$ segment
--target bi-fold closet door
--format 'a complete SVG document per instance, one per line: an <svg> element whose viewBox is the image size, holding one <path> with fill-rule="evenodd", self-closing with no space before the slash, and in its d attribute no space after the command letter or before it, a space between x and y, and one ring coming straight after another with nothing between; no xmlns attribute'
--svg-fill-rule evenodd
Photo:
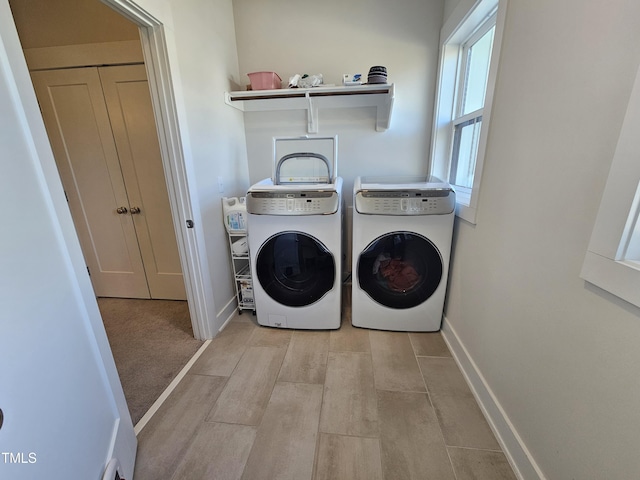
<svg viewBox="0 0 640 480"><path fill-rule="evenodd" d="M110 297L171 299L184 300L186 296L154 117L144 65L74 68L31 72L44 120L96 295Z"/></svg>

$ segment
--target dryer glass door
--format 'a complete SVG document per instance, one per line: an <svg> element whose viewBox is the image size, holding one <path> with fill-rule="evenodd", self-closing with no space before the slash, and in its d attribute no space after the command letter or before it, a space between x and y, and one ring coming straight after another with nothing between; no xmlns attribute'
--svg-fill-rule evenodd
<svg viewBox="0 0 640 480"><path fill-rule="evenodd" d="M371 242L358 258L357 277L360 287L375 301L387 307L398 309L412 308L426 301L438 289L443 273L443 261L440 253L433 243L424 236L411 232L392 232L381 236Z"/></svg>
<svg viewBox="0 0 640 480"><path fill-rule="evenodd" d="M264 243L258 253L256 260L256 276L265 292L273 299L279 303L288 306L296 307L309 305L315 303L334 287L336 270L334 258L330 251L317 239L307 234L299 232L282 232L273 236Z"/></svg>

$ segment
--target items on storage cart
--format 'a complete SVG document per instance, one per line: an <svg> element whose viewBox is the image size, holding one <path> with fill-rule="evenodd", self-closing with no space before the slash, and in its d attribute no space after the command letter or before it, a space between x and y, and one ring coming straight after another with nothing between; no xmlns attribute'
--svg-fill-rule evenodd
<svg viewBox="0 0 640 480"><path fill-rule="evenodd" d="M228 235L231 258L239 313L245 310L251 310L255 312L255 307L252 278L249 259L246 220L247 216L246 210L245 197L224 197L222 200L224 222Z"/></svg>

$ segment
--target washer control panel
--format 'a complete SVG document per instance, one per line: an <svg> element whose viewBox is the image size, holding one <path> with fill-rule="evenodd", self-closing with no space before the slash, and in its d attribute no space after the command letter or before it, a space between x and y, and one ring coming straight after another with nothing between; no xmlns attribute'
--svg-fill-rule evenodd
<svg viewBox="0 0 640 480"><path fill-rule="evenodd" d="M362 190L355 193L354 206L358 213L374 215L441 215L453 213L455 206L455 192L451 189L425 190Z"/></svg>
<svg viewBox="0 0 640 480"><path fill-rule="evenodd" d="M306 215L318 215L333 214L337 212L339 204L339 196L337 192L333 191L318 191L286 192L264 191L254 191L247 194L246 201L248 213L264 215L291 215L295 216Z"/></svg>

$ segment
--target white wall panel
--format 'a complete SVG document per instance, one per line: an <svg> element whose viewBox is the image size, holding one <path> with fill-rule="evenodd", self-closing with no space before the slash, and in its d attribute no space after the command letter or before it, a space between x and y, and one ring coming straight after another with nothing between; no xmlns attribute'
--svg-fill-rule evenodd
<svg viewBox="0 0 640 480"><path fill-rule="evenodd" d="M634 478L640 476L640 462L636 447L640 442L638 401L640 390L636 365L640 362L640 310L584 282L579 275L640 58L640 4L631 0L618 0L605 4L575 0L530 2L511 0L508 9L476 226L458 221L446 317L543 474L550 479Z"/></svg>
<svg viewBox="0 0 640 480"><path fill-rule="evenodd" d="M300 2L247 0L237 0L233 2L240 72L239 87L244 88L249 83L246 73L265 70L278 72L285 84L294 73L323 74L325 83L340 85L343 73L363 73L365 80L370 66L382 65L387 67L389 82L397 85L390 128L384 132L375 132L375 110L368 108L324 110L319 111L319 135L339 135L339 174L344 178L347 203L351 203L350 194L353 181L357 175L426 174L428 170L428 155L436 76L440 27L442 23L443 0L389 2L380 0L351 2L332 0L321 3L304 1ZM306 112L275 112L245 113L250 181L254 182L269 176L272 157L271 142L272 136L306 135Z"/></svg>

